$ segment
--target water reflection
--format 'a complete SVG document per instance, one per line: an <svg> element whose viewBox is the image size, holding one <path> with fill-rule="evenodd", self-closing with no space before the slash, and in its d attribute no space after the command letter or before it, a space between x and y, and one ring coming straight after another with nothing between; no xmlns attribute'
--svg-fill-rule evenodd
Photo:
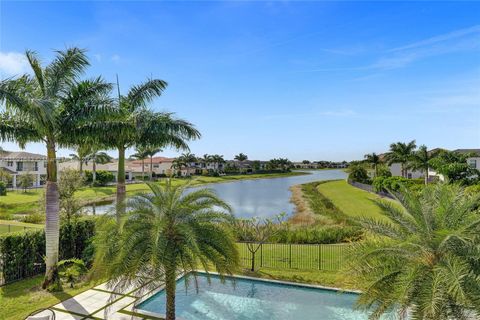
<svg viewBox="0 0 480 320"><path fill-rule="evenodd" d="M203 188L207 187L212 189L224 200L232 206L235 216L240 217L270 217L282 212L292 214L294 210L294 206L290 201L291 193L289 189L293 185L317 181L339 179L346 179L346 173L341 170L313 170L307 175L268 179L245 180L214 184L198 187L196 188ZM114 205L111 203L109 204L96 205L95 210L95 214L103 214L113 209ZM91 206L86 209L92 212Z"/></svg>

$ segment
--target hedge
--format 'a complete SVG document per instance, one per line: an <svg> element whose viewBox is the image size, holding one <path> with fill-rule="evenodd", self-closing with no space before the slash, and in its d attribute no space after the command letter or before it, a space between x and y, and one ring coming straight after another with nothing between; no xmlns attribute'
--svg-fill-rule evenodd
<svg viewBox="0 0 480 320"><path fill-rule="evenodd" d="M0 236L0 284L22 279L37 274L43 270L44 266L45 244L45 235L44 230L39 230L5 234ZM64 224L60 226L59 259L81 258L84 250L85 250L94 234L95 225L95 221L91 219L79 219L68 224Z"/></svg>

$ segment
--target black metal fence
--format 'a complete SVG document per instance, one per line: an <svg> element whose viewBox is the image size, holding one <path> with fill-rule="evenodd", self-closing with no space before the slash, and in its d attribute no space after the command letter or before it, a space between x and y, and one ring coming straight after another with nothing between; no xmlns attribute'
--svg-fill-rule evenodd
<svg viewBox="0 0 480 320"><path fill-rule="evenodd" d="M42 262L34 263L31 267L27 268L21 265L15 266L10 265L8 273L4 270L5 264L0 256L0 286L2 286L10 283L28 278L42 274L45 272L45 264Z"/></svg>
<svg viewBox="0 0 480 320"><path fill-rule="evenodd" d="M285 269L294 269L335 271L340 269L344 264L350 248L349 244L285 244L273 243L255 244L251 243L250 248L254 249L259 246L255 254L251 252L254 251L249 249L249 243L238 243L241 263L245 267L250 268L253 261L256 268L261 267Z"/></svg>

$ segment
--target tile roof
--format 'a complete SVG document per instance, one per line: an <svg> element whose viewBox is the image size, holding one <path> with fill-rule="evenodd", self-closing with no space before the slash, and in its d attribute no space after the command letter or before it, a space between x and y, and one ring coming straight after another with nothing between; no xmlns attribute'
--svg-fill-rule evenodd
<svg viewBox="0 0 480 320"><path fill-rule="evenodd" d="M40 154L36 154L22 151L15 152L5 151L1 153L0 154L0 159L5 160L45 160L46 156Z"/></svg>

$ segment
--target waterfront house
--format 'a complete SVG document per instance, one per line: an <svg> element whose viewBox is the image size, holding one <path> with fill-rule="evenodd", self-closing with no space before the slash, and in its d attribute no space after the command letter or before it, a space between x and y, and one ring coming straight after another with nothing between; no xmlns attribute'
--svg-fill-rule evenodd
<svg viewBox="0 0 480 320"><path fill-rule="evenodd" d="M6 151L4 150L0 152L0 170L5 170L12 178L8 187L17 188L18 184L17 182L20 175L27 173L33 176L32 187L38 187L43 185L46 177L46 167L47 165L46 156L22 151Z"/></svg>

